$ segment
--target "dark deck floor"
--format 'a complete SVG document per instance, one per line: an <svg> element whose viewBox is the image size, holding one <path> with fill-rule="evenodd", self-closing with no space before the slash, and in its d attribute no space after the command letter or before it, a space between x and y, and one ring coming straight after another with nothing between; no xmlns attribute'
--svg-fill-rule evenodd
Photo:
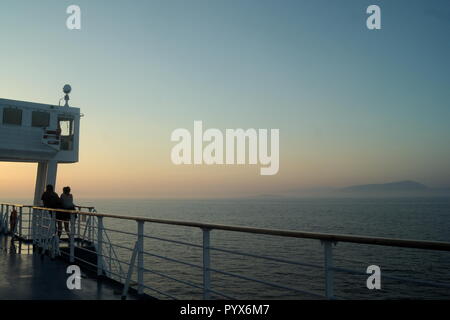
<svg viewBox="0 0 450 320"><path fill-rule="evenodd" d="M0 235L0 300L117 300L121 298L121 287L117 285L112 284L108 281L98 281L84 273L81 266L82 275L81 286L81 290L69 290L66 285L67 278L71 275L66 274L67 263L59 259L52 260L47 256L41 256L33 251L32 246L18 241L11 241L10 237ZM129 294L128 299L134 299Z"/></svg>

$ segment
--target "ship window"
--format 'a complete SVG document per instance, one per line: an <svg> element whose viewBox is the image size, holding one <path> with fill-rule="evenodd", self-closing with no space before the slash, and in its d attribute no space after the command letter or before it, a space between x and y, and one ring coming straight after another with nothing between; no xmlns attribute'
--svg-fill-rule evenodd
<svg viewBox="0 0 450 320"><path fill-rule="evenodd" d="M4 108L3 111L3 124L18 125L22 125L22 111L21 109L13 108Z"/></svg>
<svg viewBox="0 0 450 320"><path fill-rule="evenodd" d="M60 149L62 150L69 151L73 150L74 132L74 123L73 119L62 117L61 116L58 120L58 130L60 130L60 138L61 144Z"/></svg>
<svg viewBox="0 0 450 320"><path fill-rule="evenodd" d="M37 111L33 111L32 114L32 126L35 127L48 127L50 122L50 114L46 112Z"/></svg>
<svg viewBox="0 0 450 320"><path fill-rule="evenodd" d="M61 130L61 136L69 136L73 135L73 120L71 119L59 119L59 127Z"/></svg>

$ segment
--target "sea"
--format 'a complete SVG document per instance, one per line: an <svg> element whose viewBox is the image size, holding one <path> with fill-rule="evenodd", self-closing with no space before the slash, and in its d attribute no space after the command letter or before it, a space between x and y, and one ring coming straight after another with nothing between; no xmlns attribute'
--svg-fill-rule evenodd
<svg viewBox="0 0 450 320"><path fill-rule="evenodd" d="M94 206L98 212L120 215L274 229L406 239L450 242L450 198L428 198L299 198L203 199L76 199L76 205ZM211 297L217 299L320 299L325 293L324 246L319 240L290 238L228 231L212 230L210 234L211 258ZM333 291L336 299L450 299L450 287L435 287L436 283L450 285L450 252L337 242L332 246L333 266L340 269L333 272ZM146 236L144 242L145 292L158 299L201 299L203 279L202 266L202 230L195 227L174 226L157 223L145 223L144 232ZM104 245L104 250L114 258L105 261L115 271L127 272L136 238L137 225L135 221L106 218L104 223L108 237L113 246ZM380 289L369 289L367 281L372 274L367 272L368 266L377 266L380 271ZM136 271L132 277L136 281ZM275 258L269 260L262 257Z"/></svg>

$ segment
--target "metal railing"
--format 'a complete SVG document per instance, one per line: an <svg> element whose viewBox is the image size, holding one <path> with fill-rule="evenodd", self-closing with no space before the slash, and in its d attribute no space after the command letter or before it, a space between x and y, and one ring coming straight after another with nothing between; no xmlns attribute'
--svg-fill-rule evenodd
<svg viewBox="0 0 450 320"><path fill-rule="evenodd" d="M94 207L78 207L78 211L57 210L38 207L7 204L1 204L0 219L0 232L12 231L16 236L26 240L32 240L37 247L53 256L60 255L68 255L71 263L78 261L95 268L98 276L105 276L123 284L123 297L125 298L130 287L134 287L139 294L146 293L172 299L177 299L175 290L164 290L153 285L154 280L149 280L150 275L200 291L202 299L235 299L227 292L220 291L220 283L213 282L212 275L216 275L279 290L288 293L290 297L302 297L318 299L336 299L335 288L335 276L339 273L368 276L365 271L336 266L334 254L336 243L342 243L424 250L448 254L450 250L450 242L425 241L346 235L269 229L180 221L97 213ZM248 235L257 235L295 239L307 239L321 242L323 248L322 263L312 263L218 247L211 245L211 233L212 231L231 232ZM236 271L224 270L215 266L212 260L212 253L220 253L280 265L289 265L295 268L307 268L324 278L320 290L310 290L264 278L246 275ZM145 226L160 225L192 229L202 232L198 243L160 236L145 231ZM201 277L200 281L195 282L183 272L177 277L165 271L158 271L155 265L156 260L171 263L198 271ZM412 279L384 273L382 278L423 287L441 288L450 295L450 283ZM70 214L68 245L66 251L60 249L57 213ZM172 248L182 246L200 251L188 261L167 254ZM145 246L150 241L156 241L170 247L163 247L163 253L153 252L154 246ZM129 224L119 229L105 224L106 219L113 225L117 225L119 221ZM8 222L13 211L17 212L17 222L15 226ZM111 233L119 236L110 237Z"/></svg>
<svg viewBox="0 0 450 320"><path fill-rule="evenodd" d="M19 238L23 240L31 240L31 222L32 216L31 212L32 206L22 205L16 204L0 203L0 233L10 233Z"/></svg>

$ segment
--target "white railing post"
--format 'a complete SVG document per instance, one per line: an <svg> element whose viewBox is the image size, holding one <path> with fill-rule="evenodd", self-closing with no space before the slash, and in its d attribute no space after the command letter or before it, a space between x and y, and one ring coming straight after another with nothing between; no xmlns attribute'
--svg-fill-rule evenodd
<svg viewBox="0 0 450 320"><path fill-rule="evenodd" d="M109 276L111 279L112 275L112 271L113 273L112 268L112 245L110 240L109 242L109 270L108 268L109 272Z"/></svg>
<svg viewBox="0 0 450 320"><path fill-rule="evenodd" d="M86 227L88 231L87 241L92 242L91 232L92 232L91 222L92 216L89 216L86 223Z"/></svg>
<svg viewBox="0 0 450 320"><path fill-rule="evenodd" d="M48 217L47 211L40 210L40 218L39 239L40 247L43 248L44 246L44 241L45 241L44 237L45 235L43 226L45 226L44 222L45 220L44 215L47 215ZM50 225L49 226L50 228Z"/></svg>
<svg viewBox="0 0 450 320"><path fill-rule="evenodd" d="M3 216L4 204L1 204L0 213L0 233L3 232Z"/></svg>
<svg viewBox="0 0 450 320"><path fill-rule="evenodd" d="M75 214L73 213L71 213L70 218L70 263L73 263L75 260Z"/></svg>
<svg viewBox="0 0 450 320"><path fill-rule="evenodd" d="M127 274L124 284L124 285L121 298L122 300L126 300L128 292L130 281L131 283L131 279L135 262L138 251L138 243L136 242L133 250L132 255L130 262L129 268Z"/></svg>
<svg viewBox="0 0 450 320"><path fill-rule="evenodd" d="M34 215L32 214L33 210L30 206L28 209L29 213L29 223L28 221L29 227L29 233L28 231L29 236L29 240L34 241L34 219Z"/></svg>
<svg viewBox="0 0 450 320"><path fill-rule="evenodd" d="M93 219L94 221L94 216L89 216L89 224L88 222L89 228L89 233L88 237L89 241L93 242L94 240L94 231L93 233L94 224ZM90 214L92 211L90 208L89 210Z"/></svg>
<svg viewBox="0 0 450 320"><path fill-rule="evenodd" d="M6 205L6 209L5 222L6 226L5 227L6 233L10 232L14 232L10 230L9 231L10 226L9 219L9 205Z"/></svg>
<svg viewBox="0 0 450 320"><path fill-rule="evenodd" d="M51 258L55 258L56 252L56 243L57 241L59 246L59 237L57 233L58 231L56 217L56 212L52 211L51 216L50 234L51 240Z"/></svg>
<svg viewBox="0 0 450 320"><path fill-rule="evenodd" d="M210 248L209 250L210 244L210 229L202 229L203 235L203 299L206 300L210 299L210 291L211 287L210 274Z"/></svg>
<svg viewBox="0 0 450 320"><path fill-rule="evenodd" d="M138 221L138 239L137 243L138 247L138 294L143 294L144 288L144 222L142 221Z"/></svg>
<svg viewBox="0 0 450 320"><path fill-rule="evenodd" d="M22 239L22 231L23 223L22 225L23 216L22 218L23 211L23 207L19 207L19 211L18 213L19 217L18 218L18 222L16 221L16 225L18 223L19 233L18 231L19 240L20 239Z"/></svg>
<svg viewBox="0 0 450 320"><path fill-rule="evenodd" d="M97 276L101 276L103 272L103 265L102 267L103 255L102 251L103 243L103 217L99 216L98 215L97 236Z"/></svg>
<svg viewBox="0 0 450 320"><path fill-rule="evenodd" d="M40 241L40 237L41 229L40 231L41 223L41 210L39 209L33 209L33 216L34 222L33 226L35 229L33 233L34 233L34 236L33 243L38 247L36 248L40 247L41 243Z"/></svg>
<svg viewBox="0 0 450 320"><path fill-rule="evenodd" d="M1 206L1 213L0 228L2 232L7 233L6 215L5 205L3 203Z"/></svg>
<svg viewBox="0 0 450 320"><path fill-rule="evenodd" d="M81 227L81 222L82 216L81 213L77 220L77 233L78 245L80 245ZM84 215L83 216L84 218Z"/></svg>
<svg viewBox="0 0 450 320"><path fill-rule="evenodd" d="M31 211L32 213L32 208L30 207L28 207L28 225L27 240L32 240L32 215Z"/></svg>
<svg viewBox="0 0 450 320"><path fill-rule="evenodd" d="M36 242L35 240L36 238L36 213L34 209L32 208L30 208L30 212L31 226L31 236L33 244L37 243Z"/></svg>
<svg viewBox="0 0 450 320"><path fill-rule="evenodd" d="M324 246L324 258L325 280L325 295L327 299L334 299L334 285L333 262L333 255L332 248L333 242L329 241L322 241L322 242Z"/></svg>
<svg viewBox="0 0 450 320"><path fill-rule="evenodd" d="M42 233L43 217L42 210L40 209L38 209L38 220L36 221L37 225L37 235L38 241L37 239L38 247L41 248L42 248Z"/></svg>

